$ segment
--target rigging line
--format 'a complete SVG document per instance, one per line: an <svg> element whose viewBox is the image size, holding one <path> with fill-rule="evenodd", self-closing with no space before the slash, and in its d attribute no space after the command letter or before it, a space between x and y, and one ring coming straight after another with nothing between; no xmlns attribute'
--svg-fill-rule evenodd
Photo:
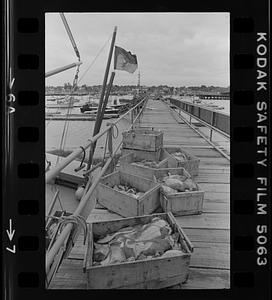
<svg viewBox="0 0 272 300"><path fill-rule="evenodd" d="M70 112L72 108L71 106L73 101L72 101L73 99L71 95L70 97L69 106L66 117L65 124L68 124L65 127L66 133L65 131L65 135L63 141L63 146L62 144L63 149L64 149L66 142L68 131L68 130L70 123L68 120L70 115ZM78 80L79 66L78 66L74 79L73 83L72 92L72 94L78 85Z"/></svg>
<svg viewBox="0 0 272 300"><path fill-rule="evenodd" d="M72 107L71 108L73 97L72 99L72 95L76 88L78 84L78 79L79 67L78 65L76 72L73 82L73 85L69 96L69 104L67 112L66 117L62 134L60 145L60 150L64 150L65 145L68 131L69 125L70 124L68 121ZM60 155L58 155L57 158L57 162L58 164L59 160Z"/></svg>
<svg viewBox="0 0 272 300"><path fill-rule="evenodd" d="M65 27L65 28L70 40L73 47L76 55L78 58L78 60L80 60L80 56L79 51L76 44L71 31L65 16L64 13L60 13L60 16L62 20Z"/></svg>
<svg viewBox="0 0 272 300"><path fill-rule="evenodd" d="M108 39L99 51L95 58L93 60L90 65L82 75L78 81L79 84L83 78L93 65L94 63L97 59L101 53L104 49L107 44L111 38L111 34Z"/></svg>
<svg viewBox="0 0 272 300"><path fill-rule="evenodd" d="M78 77L79 65L74 79L73 86L71 93L72 94L75 88L83 78L92 66L101 53L102 52L109 41L111 37L111 34L108 39L98 53L90 65L78 81ZM68 112L67 110L66 118L62 135L61 140L60 147L60 151L64 147L66 138L67 138L68 129L69 125L68 118L71 109L69 104ZM58 164L59 159L59 155L58 154L57 162ZM68 126L67 124L68 122ZM70 99L71 101L71 98Z"/></svg>

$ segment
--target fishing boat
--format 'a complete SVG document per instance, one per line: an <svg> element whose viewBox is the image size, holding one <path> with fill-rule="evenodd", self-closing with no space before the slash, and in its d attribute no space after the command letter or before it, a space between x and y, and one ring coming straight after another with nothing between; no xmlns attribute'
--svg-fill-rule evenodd
<svg viewBox="0 0 272 300"><path fill-rule="evenodd" d="M120 104L127 104L131 102L132 100L133 99L120 98L119 100Z"/></svg>
<svg viewBox="0 0 272 300"><path fill-rule="evenodd" d="M55 101L53 102L55 103L46 103L46 108L73 108L74 106L74 98L70 99L67 97L63 98L65 99L59 99Z"/></svg>
<svg viewBox="0 0 272 300"><path fill-rule="evenodd" d="M46 101L56 101L57 99L56 98L51 96L47 96L46 99Z"/></svg>
<svg viewBox="0 0 272 300"><path fill-rule="evenodd" d="M219 106L215 104L211 103L212 104L206 104L203 106L217 110L221 110L225 108L223 106Z"/></svg>
<svg viewBox="0 0 272 300"><path fill-rule="evenodd" d="M127 111L131 105L128 105L133 103L130 99L130 102L128 103L121 103L117 100L119 99L114 99L105 109L105 115L110 114L115 114L118 116L123 113ZM98 104L94 102L90 103L86 103L81 107L80 108L81 113L96 114L98 109Z"/></svg>

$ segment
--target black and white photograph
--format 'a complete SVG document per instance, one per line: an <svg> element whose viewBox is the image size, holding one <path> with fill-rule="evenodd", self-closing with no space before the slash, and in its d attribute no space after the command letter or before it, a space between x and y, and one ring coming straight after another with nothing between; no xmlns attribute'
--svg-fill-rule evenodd
<svg viewBox="0 0 272 300"><path fill-rule="evenodd" d="M197 12L183 13L90 13L45 13L45 20L45 198L45 253L46 289L203 289L230 289L230 81L230 14L226 12Z"/></svg>

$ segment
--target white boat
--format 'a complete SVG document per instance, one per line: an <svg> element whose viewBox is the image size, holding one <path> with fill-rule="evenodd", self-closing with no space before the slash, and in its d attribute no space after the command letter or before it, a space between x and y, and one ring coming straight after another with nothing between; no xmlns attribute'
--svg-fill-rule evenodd
<svg viewBox="0 0 272 300"><path fill-rule="evenodd" d="M57 100L53 103L46 103L46 108L73 108L74 106L74 99L69 97L67 97L63 98L65 99Z"/></svg>

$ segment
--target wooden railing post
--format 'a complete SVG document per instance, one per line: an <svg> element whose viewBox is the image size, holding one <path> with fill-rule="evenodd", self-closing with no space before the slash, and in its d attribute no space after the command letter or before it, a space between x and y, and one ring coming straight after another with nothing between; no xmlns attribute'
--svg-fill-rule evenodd
<svg viewBox="0 0 272 300"><path fill-rule="evenodd" d="M214 120L214 113L212 110L211 117L211 126L213 126ZM211 128L210 133L210 141L212 141L212 135L213 131Z"/></svg>
<svg viewBox="0 0 272 300"><path fill-rule="evenodd" d="M212 140L212 135L213 131L214 130L210 129L210 137L209 138L211 142Z"/></svg>

